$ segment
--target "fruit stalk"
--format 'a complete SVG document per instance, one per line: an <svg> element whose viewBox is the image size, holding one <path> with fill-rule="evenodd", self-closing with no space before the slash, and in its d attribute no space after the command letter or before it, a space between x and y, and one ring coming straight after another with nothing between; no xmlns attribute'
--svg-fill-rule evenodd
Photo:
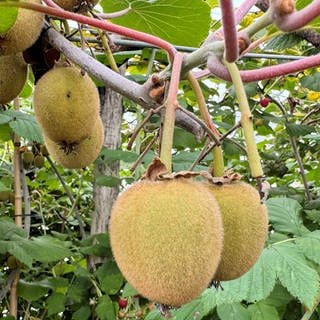
<svg viewBox="0 0 320 320"><path fill-rule="evenodd" d="M211 130L213 135L219 140L220 134L214 124L212 120L208 111L207 105L200 86L197 80L190 71L188 73L187 78L191 85L195 93L200 112L203 119L208 128ZM213 175L218 177L223 176L224 172L224 162L222 150L221 146L219 144L213 148L212 154L213 152Z"/></svg>
<svg viewBox="0 0 320 320"><path fill-rule="evenodd" d="M181 68L183 59L183 53L179 52L175 54L172 67L172 75L169 86L168 92L167 99L165 103L165 115L162 134L161 143L160 159L164 163L166 167L168 172L172 172L172 157L171 152L173 144L173 138L175 122L175 113L178 106L177 96L179 85Z"/></svg>
<svg viewBox="0 0 320 320"><path fill-rule="evenodd" d="M247 148L247 156L252 176L256 178L263 176L263 172L260 158L255 141L253 125L253 117L251 113L246 94L239 70L235 63L229 63L225 60L224 62L230 74L235 90L238 101L241 114L241 126L242 126Z"/></svg>

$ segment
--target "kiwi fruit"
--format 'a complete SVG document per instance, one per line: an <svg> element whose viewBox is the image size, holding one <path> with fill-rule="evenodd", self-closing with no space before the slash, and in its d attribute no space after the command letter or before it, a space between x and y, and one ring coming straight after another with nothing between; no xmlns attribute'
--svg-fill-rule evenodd
<svg viewBox="0 0 320 320"><path fill-rule="evenodd" d="M62 8L68 11L77 11L77 12L81 11L85 11L88 9L92 9L98 2L98 0L85 0L87 1L79 0L54 0L55 3Z"/></svg>
<svg viewBox="0 0 320 320"><path fill-rule="evenodd" d="M35 167L40 168L44 166L44 164L45 160L43 155L39 154L37 154L34 158L33 164L34 162Z"/></svg>
<svg viewBox="0 0 320 320"><path fill-rule="evenodd" d="M102 147L104 139L104 130L102 120L98 118L94 131L88 138L84 140L79 143L71 144L59 144L49 139L48 137L44 136L46 146L50 154L55 161L66 168L74 169L78 168L82 168L92 163L97 157Z"/></svg>
<svg viewBox="0 0 320 320"><path fill-rule="evenodd" d="M0 34L0 55L4 55L15 54L23 51L30 47L38 38L42 29L44 21L44 14L36 11L27 9L19 8L17 18L13 26L4 34ZM25 0L28 2L41 3L41 0Z"/></svg>
<svg viewBox="0 0 320 320"><path fill-rule="evenodd" d="M19 95L19 94L23 88L27 78L27 74L28 70L27 65L24 60L21 53L19 54L0 56L0 104L4 104L9 102Z"/></svg>
<svg viewBox="0 0 320 320"><path fill-rule="evenodd" d="M10 195L11 191L1 191L0 194L0 201L2 202L10 200Z"/></svg>
<svg viewBox="0 0 320 320"><path fill-rule="evenodd" d="M56 66L41 77L37 83L34 93L34 106L36 119L41 127L45 136L57 143L68 143L66 144L78 143L85 139L90 137L99 114L99 108L100 104L98 91L94 83L88 75L76 67L72 66Z"/></svg>
<svg viewBox="0 0 320 320"><path fill-rule="evenodd" d="M208 190L199 183L182 178L169 181L154 182L150 181L142 181L133 185L119 196L112 209L109 227L111 246L116 263L130 284L142 295L152 301L173 306L179 306L197 297L209 284L219 263L223 240L223 233L222 220L217 202Z"/></svg>
<svg viewBox="0 0 320 320"><path fill-rule="evenodd" d="M224 235L224 244L220 263L213 280L224 281L235 279L241 276L249 270L258 259L263 249L268 230L268 218L266 206L261 203L259 194L257 190L249 184L241 182L229 183L231 184L215 185L207 184L208 188L217 201L219 205L223 221Z"/></svg>

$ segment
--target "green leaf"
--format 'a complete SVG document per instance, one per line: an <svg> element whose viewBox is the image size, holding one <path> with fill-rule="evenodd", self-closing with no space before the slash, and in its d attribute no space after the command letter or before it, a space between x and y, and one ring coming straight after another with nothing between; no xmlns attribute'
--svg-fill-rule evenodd
<svg viewBox="0 0 320 320"><path fill-rule="evenodd" d="M199 298L194 300L189 303L184 305L176 311L172 311L174 318L175 319L192 320L197 319L200 317L201 313L201 304L199 303L200 299Z"/></svg>
<svg viewBox="0 0 320 320"><path fill-rule="evenodd" d="M12 136L11 137L12 131L12 130L9 125L10 124L6 123L4 124L0 124L0 140L3 141L7 141L11 140Z"/></svg>
<svg viewBox="0 0 320 320"><path fill-rule="evenodd" d="M49 291L49 287L44 286L37 282L27 282L23 280L20 280L18 284L18 296L23 298L24 299L29 302L35 301L44 296Z"/></svg>
<svg viewBox="0 0 320 320"><path fill-rule="evenodd" d="M283 50L288 48L292 48L294 46L298 44L302 41L302 38L297 35L293 33L287 33L278 36L270 40L267 44L265 48L265 50Z"/></svg>
<svg viewBox="0 0 320 320"><path fill-rule="evenodd" d="M270 249L273 253L271 264L276 270L278 276L281 283L293 296L297 298L308 308L312 308L314 299L316 298L318 292L320 279L318 273L308 265L307 261L303 255L295 245L287 243L283 243L278 245L273 245Z"/></svg>
<svg viewBox="0 0 320 320"><path fill-rule="evenodd" d="M319 264L320 264L320 249L319 251L320 245L320 230L317 230L306 234L302 237L296 239L296 242L301 251L302 251L307 258Z"/></svg>
<svg viewBox="0 0 320 320"><path fill-rule="evenodd" d="M307 76L302 77L300 80L301 85L304 87L314 91L320 91L320 73L318 72L315 73Z"/></svg>
<svg viewBox="0 0 320 320"><path fill-rule="evenodd" d="M104 295L99 298L99 300L98 304L96 308L96 314L99 320L116 320L116 315L114 307L112 301L108 295Z"/></svg>
<svg viewBox="0 0 320 320"><path fill-rule="evenodd" d="M150 313L148 313L145 319L146 320L162 320L164 319L160 313L157 309L152 309Z"/></svg>
<svg viewBox="0 0 320 320"><path fill-rule="evenodd" d="M266 304L262 301L257 303L256 303L249 306L248 309L251 315L251 319L254 320L280 320L279 315L276 308L267 304Z"/></svg>
<svg viewBox="0 0 320 320"><path fill-rule="evenodd" d="M220 283L222 284L223 290L211 288L206 290L201 297L201 302L204 315L211 313L217 305L228 304L244 301L253 302L264 299L268 296L275 286L276 278L276 272L272 266L273 252L268 249L264 249L257 263L245 274L241 277L237 279Z"/></svg>
<svg viewBox="0 0 320 320"><path fill-rule="evenodd" d="M250 312L243 306L239 303L235 303L233 304L221 305L217 307L217 311L218 315L221 320L251 320Z"/></svg>
<svg viewBox="0 0 320 320"><path fill-rule="evenodd" d="M108 161L106 162L119 160L130 163L135 162L139 155L136 153L128 151L116 150L108 149L104 147L101 152L99 156L101 159L106 161Z"/></svg>
<svg viewBox="0 0 320 320"><path fill-rule="evenodd" d="M0 35L3 34L5 34L14 24L16 20L18 13L18 8L1 8L0 13Z"/></svg>
<svg viewBox="0 0 320 320"><path fill-rule="evenodd" d="M7 218L0 218L0 240L7 240L21 238L27 238L27 232L20 227L19 227L11 220Z"/></svg>
<svg viewBox="0 0 320 320"><path fill-rule="evenodd" d="M101 288L105 293L110 294L116 294L120 289L123 283L124 279L115 262L111 261L109 261L105 263L96 271L96 274L98 278L101 285Z"/></svg>
<svg viewBox="0 0 320 320"><path fill-rule="evenodd" d="M91 310L89 306L81 306L77 311L73 313L72 318L74 320L86 320L90 318L91 314Z"/></svg>
<svg viewBox="0 0 320 320"><path fill-rule="evenodd" d="M97 176L96 180L96 184L100 186L112 187L116 187L121 184L121 179L117 177L106 175L99 175L101 176Z"/></svg>
<svg viewBox="0 0 320 320"><path fill-rule="evenodd" d="M129 13L121 17L112 20L114 23L151 34L166 40L175 45L195 46L199 46L200 42L207 36L210 25L210 8L206 3L201 0L155 0L151 1L141 0L102 0L100 3L105 12L113 12L125 9L130 5L131 9Z"/></svg>
<svg viewBox="0 0 320 320"><path fill-rule="evenodd" d="M266 201L266 203L268 210L269 218L273 226L276 231L290 234L301 235L307 231L308 231L304 226L301 216L301 212L302 208L298 201L288 198L271 198Z"/></svg>
<svg viewBox="0 0 320 320"><path fill-rule="evenodd" d="M0 123L9 123L10 128L18 135L31 141L41 142L42 144L43 140L40 128L37 123L34 116L29 114L24 113L20 111L12 110L8 110L0 113Z"/></svg>
<svg viewBox="0 0 320 320"><path fill-rule="evenodd" d="M49 262L53 262L62 259L71 255L71 253L68 247L70 243L65 241L61 241L55 238L48 236L42 236L35 238L33 238L29 241L24 242L22 246L30 255L33 259L45 263Z"/></svg>
<svg viewBox="0 0 320 320"><path fill-rule="evenodd" d="M65 305L67 298L64 294L60 293L54 293L47 298L48 310L48 316L59 313L59 312L63 312L65 308Z"/></svg>
<svg viewBox="0 0 320 320"><path fill-rule="evenodd" d="M134 288L128 283L126 283L123 289L122 296L122 297L127 298L127 297L131 297L138 294L138 291Z"/></svg>
<svg viewBox="0 0 320 320"><path fill-rule="evenodd" d="M175 128L174 135L173 143L174 147L179 148L191 148L193 149L199 146L199 142L196 139L194 135L180 128Z"/></svg>
<svg viewBox="0 0 320 320"><path fill-rule="evenodd" d="M285 124L287 133L291 136L294 137L304 136L315 131L315 130L313 127L306 125L290 123L286 122L288 123Z"/></svg>
<svg viewBox="0 0 320 320"><path fill-rule="evenodd" d="M31 268L32 266L32 259L28 253L23 247L22 249L22 244L28 240L24 239L19 239L21 240L9 241L0 241L0 253L4 253L8 252L14 256L22 263L26 265L27 267Z"/></svg>

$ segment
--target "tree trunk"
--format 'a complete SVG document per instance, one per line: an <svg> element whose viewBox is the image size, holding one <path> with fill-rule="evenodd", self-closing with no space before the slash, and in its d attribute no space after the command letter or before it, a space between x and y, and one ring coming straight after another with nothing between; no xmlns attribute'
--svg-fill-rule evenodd
<svg viewBox="0 0 320 320"><path fill-rule="evenodd" d="M121 133L122 111L122 96L109 88L103 88L100 90L101 108L101 117L104 125L105 133L104 145L109 149L119 149L121 142ZM92 218L91 231L91 235L106 232L112 206L119 193L119 188L114 186L114 188L102 186L94 185L94 194L95 210ZM100 164L96 164L94 168L94 173L95 177L102 175L107 175L117 177L119 176L119 161L114 161L110 162L105 162Z"/></svg>

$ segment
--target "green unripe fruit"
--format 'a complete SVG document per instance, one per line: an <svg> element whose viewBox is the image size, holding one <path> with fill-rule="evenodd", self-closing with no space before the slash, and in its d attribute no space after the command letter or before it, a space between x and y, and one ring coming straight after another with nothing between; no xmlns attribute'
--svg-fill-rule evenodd
<svg viewBox="0 0 320 320"><path fill-rule="evenodd" d="M10 199L10 195L11 191L1 191L0 194L0 201L8 201Z"/></svg>
<svg viewBox="0 0 320 320"><path fill-rule="evenodd" d="M38 38L42 29L44 21L44 14L36 11L27 9L19 8L17 18L13 26L4 34L0 34L0 55L6 55L15 54L23 51L30 47ZM41 0L25 0L28 2L41 3Z"/></svg>
<svg viewBox="0 0 320 320"><path fill-rule="evenodd" d="M29 151L27 151L23 153L23 162L27 164L32 164L34 160L34 156L33 152Z"/></svg>
<svg viewBox="0 0 320 320"><path fill-rule="evenodd" d="M11 269L16 269L19 265L19 263L17 259L12 255L10 255L7 260L7 265L9 268L9 269L13 270Z"/></svg>
<svg viewBox="0 0 320 320"><path fill-rule="evenodd" d="M258 259L263 249L268 230L268 219L266 206L261 203L258 191L250 185L242 182L236 182L231 184L217 185L206 184L211 193L215 198L219 205L223 221L224 235L224 244L220 263L217 271L213 280L223 281L230 280L240 277L250 269Z"/></svg>
<svg viewBox="0 0 320 320"><path fill-rule="evenodd" d="M78 143L90 136L93 130L98 117L100 104L98 91L94 83L88 75L83 73L77 67L54 67L40 78L35 88L34 95L34 106L36 118L43 130L45 136L57 143Z"/></svg>
<svg viewBox="0 0 320 320"><path fill-rule="evenodd" d="M80 168L87 166L93 162L98 156L103 144L104 138L104 131L102 122L100 118L99 118L96 123L94 131L88 138L76 144L66 145L58 144L48 138L49 137L44 136L46 145L49 152L53 159L59 164L67 168L73 169Z"/></svg>
<svg viewBox="0 0 320 320"><path fill-rule="evenodd" d="M9 102L19 95L19 94L23 88L27 78L27 72L28 70L27 65L23 59L22 54L18 54L16 55L12 55L0 56L0 104L4 104Z"/></svg>
<svg viewBox="0 0 320 320"><path fill-rule="evenodd" d="M43 155L39 154L35 156L34 159L34 163L35 167L40 168L44 166L45 159L44 159Z"/></svg>
<svg viewBox="0 0 320 320"><path fill-rule="evenodd" d="M197 297L209 284L219 264L223 241L223 228L219 207L209 191L199 183L184 179L178 179L170 181L157 182L143 181L135 184L120 195L113 207L109 226L111 246L114 257L121 271L128 281L137 291L150 300L173 306L179 306Z"/></svg>

